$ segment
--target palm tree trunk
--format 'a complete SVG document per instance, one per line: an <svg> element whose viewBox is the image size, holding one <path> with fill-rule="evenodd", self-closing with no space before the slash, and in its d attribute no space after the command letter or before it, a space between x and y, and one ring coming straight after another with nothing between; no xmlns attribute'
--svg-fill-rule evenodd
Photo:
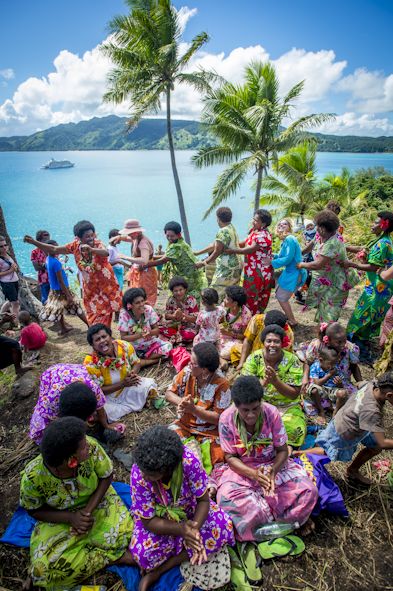
<svg viewBox="0 0 393 591"><path fill-rule="evenodd" d="M171 161L172 168L178 200L180 214L181 224L183 231L185 240L190 246L191 243L183 196L177 170L173 140L171 121L171 115L170 94L171 90L168 84L166 96L167 116L167 131Z"/></svg>
<svg viewBox="0 0 393 591"><path fill-rule="evenodd" d="M261 187L262 183L263 167L259 167L258 170L257 182L255 195L254 204L254 213L259 209L260 203L260 197Z"/></svg>

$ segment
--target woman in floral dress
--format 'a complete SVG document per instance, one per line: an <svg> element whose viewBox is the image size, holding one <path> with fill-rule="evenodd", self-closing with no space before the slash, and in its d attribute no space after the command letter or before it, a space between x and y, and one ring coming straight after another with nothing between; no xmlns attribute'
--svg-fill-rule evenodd
<svg viewBox="0 0 393 591"><path fill-rule="evenodd" d="M104 244L96 238L94 225L87 221L80 221L73 228L75 240L63 246L56 246L34 240L31 236L25 236L24 241L35 245L48 254L53 256L61 254L73 254L78 268L83 279L83 303L85 308L87 319L89 325L100 323L111 326L113 314L119 311L121 306L121 292L112 267L108 260L109 253Z"/></svg>
<svg viewBox="0 0 393 591"><path fill-rule="evenodd" d="M268 229L272 221L271 213L263 208L255 212L252 222L252 228L244 242L240 244L240 248L234 249L230 249L232 253L244 255L245 259L243 274L243 286L247 295L247 306L253 315L264 312L268 304L272 287L274 281L273 268L271 264L272 254L272 237Z"/></svg>
<svg viewBox="0 0 393 591"><path fill-rule="evenodd" d="M181 342L187 343L193 340L197 333L195 322L199 311L198 303L194 297L188 293L188 283L185 278L175 276L170 280L168 288L173 293L168 299L166 303L165 314L165 324L160 327L160 331L165 337L178 343Z"/></svg>
<svg viewBox="0 0 393 591"><path fill-rule="evenodd" d="M158 362L160 358L167 357L172 347L172 343L159 338L160 330L158 326L159 317L153 308L145 303L146 299L144 290L137 288L131 288L124 293L123 300L123 307L120 313L118 325L122 340L132 343L138 356L144 359L144 365L153 364Z"/></svg>
<svg viewBox="0 0 393 591"><path fill-rule="evenodd" d="M80 382L88 386L95 395L97 400L97 421L105 428L116 429L116 424L108 425L107 416L104 408L106 400L98 381L91 376L83 365L69 364L57 364L50 367L42 373L40 380L39 396L32 415L30 423L29 437L38 444L40 444L44 430L49 423L58 417L59 411L59 404L60 394L65 387L71 384Z"/></svg>
<svg viewBox="0 0 393 591"><path fill-rule="evenodd" d="M131 484L132 514L136 522L130 546L130 551L144 573L138 591L145 591L165 572L174 566L189 560L193 564L201 564L206 561L208 556L219 551L227 544L233 545L234 539L232 523L222 509L209 499L208 488L208 478L199 461L187 447L182 444L178 435L164 426L157 426L149 429L138 438L133 454L135 463L131 470Z"/></svg>
<svg viewBox="0 0 393 591"><path fill-rule="evenodd" d="M359 280L356 274L349 274L344 267L347 257L346 248L343 242L337 238L337 233L340 223L338 218L331 210L324 210L316 216L315 221L320 238L314 256L314 262L299 262L298 268L313 271L311 281L306 298L306 308L316 308L315 322L319 323L338 320L342 310L346 303L349 291Z"/></svg>
<svg viewBox="0 0 393 591"><path fill-rule="evenodd" d="M240 541L256 541L256 529L261 526L275 521L303 525L307 523L318 497L318 491L303 468L288 458L287 433L277 408L263 400L264 391L258 379L252 376L242 376L236 380L232 388L232 399L234 403L220 416L219 427L220 439L227 463L222 471L218 482L217 501L233 520L236 538ZM311 522L306 526L311 530Z"/></svg>
<svg viewBox="0 0 393 591"><path fill-rule="evenodd" d="M88 372L99 382L106 397L105 409L109 422L113 422L132 412L140 411L145 405L146 401L149 396L153 398L158 394L157 385L152 378L141 377L138 375L141 365L132 344L118 339L113 339L111 330L103 324L96 324L89 328L87 335L87 341L93 349L93 353L85 357L84 364Z"/></svg>
<svg viewBox="0 0 393 591"><path fill-rule="evenodd" d="M284 329L277 325L265 326L260 338L264 345L264 348L251 354L246 361L242 370L242 375L253 375L259 378L265 391L265 399L278 408L281 417L288 436L288 443L293 447L298 447L303 444L306 433L306 418L302 410L300 392L302 382L303 368L297 356L283 349L285 334Z"/></svg>
<svg viewBox="0 0 393 591"><path fill-rule="evenodd" d="M164 265L163 274L166 278L177 276L184 277L188 283L188 293L196 298L198 303L200 299L201 290L208 285L204 272L196 267L197 259L193 252L191 247L183 239L181 233L181 227L179 223L172 221L165 225L164 230L168 243L164 256L148 262L145 268Z"/></svg>
<svg viewBox="0 0 393 591"><path fill-rule="evenodd" d="M216 347L211 343L200 343L192 349L190 365L177 374L166 393L166 400L176 407L178 418L170 427L177 432L184 442L192 438L199 444L204 467L209 474L213 465L225 460L218 440L218 425L219 415L231 404L229 383L219 370L219 357Z"/></svg>
<svg viewBox="0 0 393 591"><path fill-rule="evenodd" d="M384 267L389 268L393 263L393 246L390 234L393 230L393 213L387 211L378 213L371 230L376 237L368 244L366 259L362 262L347 261L346 266L362 271L366 271L366 281L364 289L357 302L352 315L348 323L347 330L350 340L359 344L363 354L369 353L369 340L379 335L381 325L389 308L389 301L393 294L393 280L383 280L379 273Z"/></svg>
<svg viewBox="0 0 393 591"><path fill-rule="evenodd" d="M237 286L230 286L225 289L225 298L223 304L226 310L226 314L220 326L220 354L222 361L221 366L223 369L227 368L227 360L231 360L231 350L237 344L241 346L244 338L244 333L253 315L246 305L247 296L243 287Z"/></svg>
<svg viewBox="0 0 393 591"><path fill-rule="evenodd" d="M20 489L20 503L37 521L30 540L31 582L35 587L51 590L72 588L109 564L135 564L127 547L133 531L133 522L126 507L111 486L113 468L110 459L95 440L86 436L86 424L76 417L65 417L52 422L45 430L41 446L41 455L30 461L23 471Z"/></svg>
<svg viewBox="0 0 393 591"><path fill-rule="evenodd" d="M224 298L226 286L239 285L242 271L242 264L241 257L235 253L239 246L239 239L235 228L232 223L232 212L230 208L226 207L220 207L216 212L217 222L220 229L216 235L214 244L198 252L201 254L204 252L210 252L209 256L204 260L195 265L199 268L206 266L214 262L216 263L216 268L210 286L218 291L220 301Z"/></svg>

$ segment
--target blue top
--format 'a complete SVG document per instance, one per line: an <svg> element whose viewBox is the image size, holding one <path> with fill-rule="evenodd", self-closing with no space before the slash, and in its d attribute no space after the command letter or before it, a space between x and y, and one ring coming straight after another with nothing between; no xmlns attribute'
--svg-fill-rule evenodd
<svg viewBox="0 0 393 591"><path fill-rule="evenodd" d="M307 277L307 273L305 269L297 269L296 265L302 261L302 255L300 246L298 240L292 235L288 235L282 243L279 254L274 256L272 263L274 269L284 268L278 279L278 284L281 288L291 292L294 292L302 286L305 282Z"/></svg>
<svg viewBox="0 0 393 591"><path fill-rule="evenodd" d="M46 264L49 280L50 288L53 290L61 290L61 287L59 283L58 279L56 275L57 271L61 270L64 283L66 287L69 287L67 275L63 269L60 261L56 257L52 256L48 256L46 260Z"/></svg>
<svg viewBox="0 0 393 591"><path fill-rule="evenodd" d="M322 369L320 365L320 361L316 360L311 366L310 368L310 372L309 377L312 378L320 379L324 377L325 377L328 372ZM327 380L323 385L329 388L335 388L339 387L334 383L333 378L333 377Z"/></svg>

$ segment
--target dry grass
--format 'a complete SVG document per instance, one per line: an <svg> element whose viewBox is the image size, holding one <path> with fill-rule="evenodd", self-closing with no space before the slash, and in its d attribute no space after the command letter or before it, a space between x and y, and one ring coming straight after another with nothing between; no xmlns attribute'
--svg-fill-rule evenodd
<svg viewBox="0 0 393 591"><path fill-rule="evenodd" d="M392 554L393 549L392 520L393 492L369 464L365 471L376 482L368 489L355 488L345 480L345 464L336 463L328 468L342 490L350 515L348 520L325 515L317 520L316 533L306 539L306 551L300 558L265 563L263 567L264 579L259 589L263 591L356 591L393 590L393 577ZM36 399L12 400L10 394L10 385L13 380L12 371L7 370L0 379L0 481L2 504L0 527L4 530L18 504L20 472L27 461L36 455L35 447L27 439L29 421ZM77 320L70 319L75 329L64 339L49 331L49 339L41 360L41 367L35 370L38 382L40 373L51 364L62 362L79 363L88 349L83 325ZM0 544L0 590L12 591L19 590L27 572L28 551ZM146 409L139 413L130 415L123 420L127 425L127 434L120 446L125 450L130 450L135 440L142 431L153 424L169 424L174 418L174 411L169 407L160 410ZM299 317L302 325L296 332L296 341L300 342L316 336L312 315L308 313ZM159 391L164 392L175 372L165 364L151 369L144 375L158 376ZM97 574L90 582L94 584L105 584L109 591L123 591L124 587L114 574L103 572ZM114 459L115 479L128 482L129 474L121 464ZM386 431L393 437L393 414L391 407L386 414ZM348 319L353 303L353 298L343 316L343 324ZM373 375L369 367L362 367L363 377L368 378Z"/></svg>

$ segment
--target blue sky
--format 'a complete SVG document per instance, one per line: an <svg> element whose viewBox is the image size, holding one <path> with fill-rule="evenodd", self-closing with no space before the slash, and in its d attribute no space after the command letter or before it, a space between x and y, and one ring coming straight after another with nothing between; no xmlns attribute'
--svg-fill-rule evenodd
<svg viewBox="0 0 393 591"><path fill-rule="evenodd" d="M271 59L277 67L284 91L301 79L306 78L306 89L297 114L322 111L335 111L339 117L322 130L335 133L355 133L359 135L393 135L393 73L392 69L393 41L393 2L380 0L338 1L304 0L275 2L263 0L199 0L175 3L187 23L183 36L186 42L203 29L210 34L211 40L193 65L210 66L229 78L240 82L242 69L250 59ZM127 107L114 109L100 104L108 67L96 47L108 36L107 23L114 14L127 12L125 4L119 0L69 0L61 3L45 0L4 0L0 13L0 135L25 134L60 123L105 115L111 112L127 114ZM194 93L179 88L174 97L174 115L183 118L198 118L201 106Z"/></svg>

